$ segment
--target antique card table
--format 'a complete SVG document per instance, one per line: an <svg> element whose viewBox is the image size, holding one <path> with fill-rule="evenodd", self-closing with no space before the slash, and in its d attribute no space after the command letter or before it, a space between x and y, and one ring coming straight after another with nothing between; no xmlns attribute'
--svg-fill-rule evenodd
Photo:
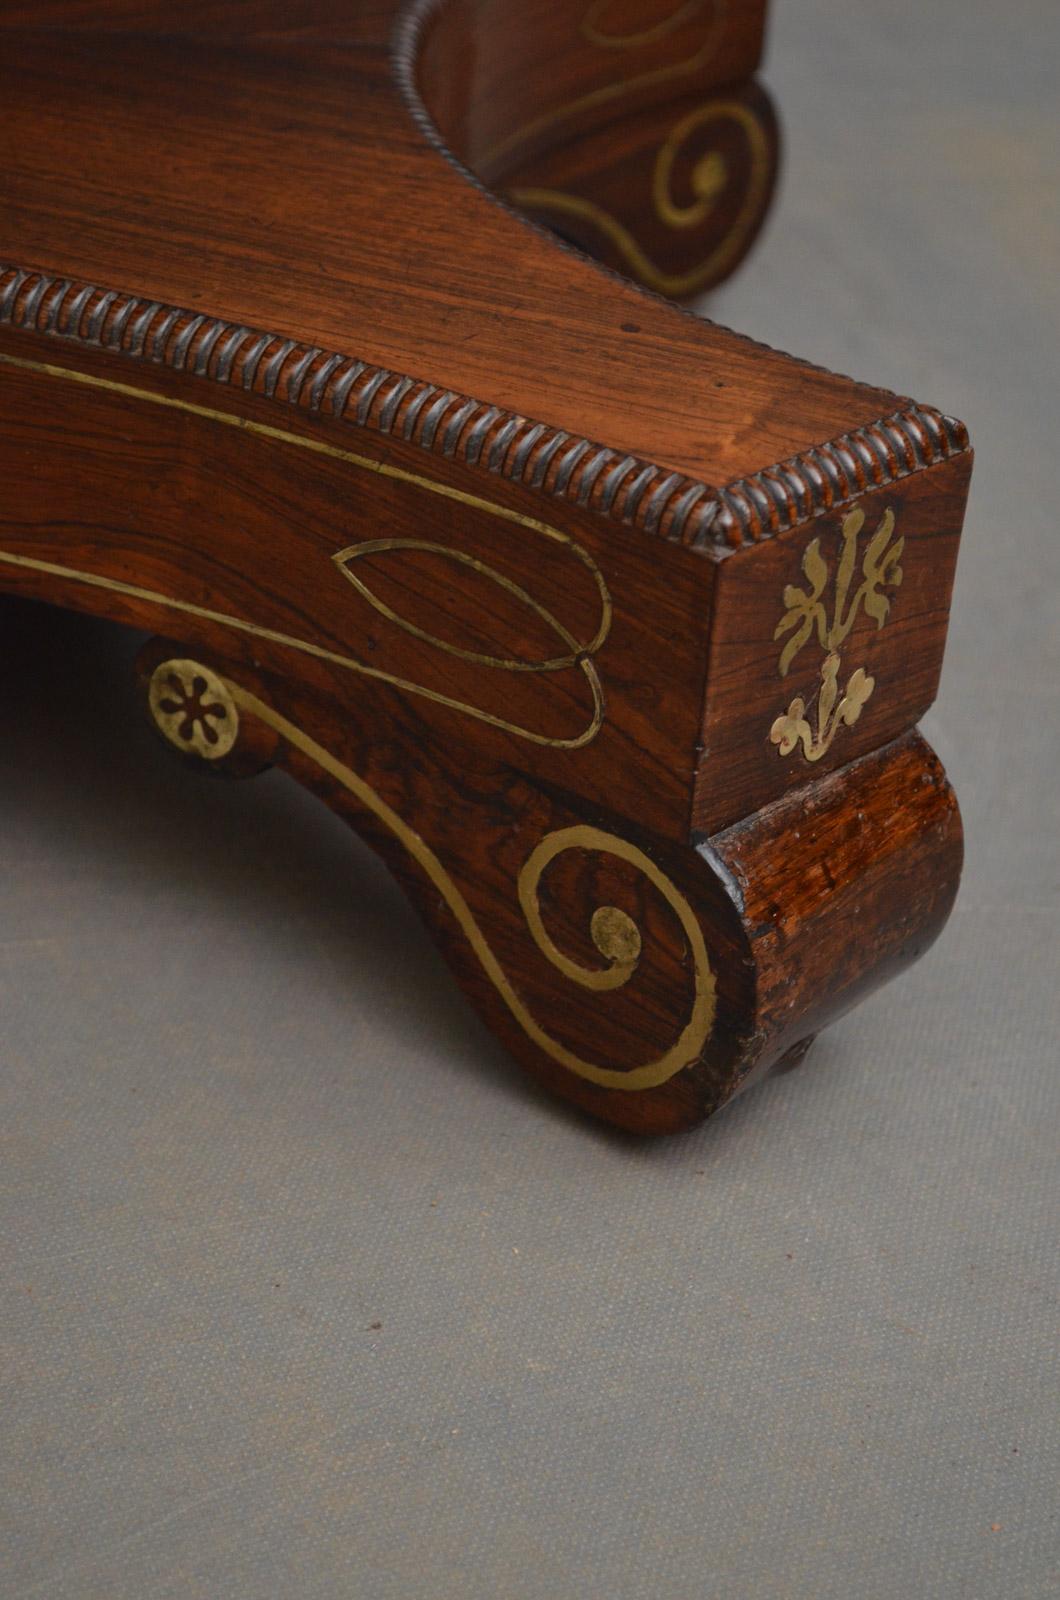
<svg viewBox="0 0 1060 1600"><path fill-rule="evenodd" d="M925 950L952 906L962 858L959 812L939 763L914 726L936 694L971 457L963 425L923 404L822 370L696 318L675 304L720 280L748 250L767 208L777 162L777 124L755 75L764 34L762 0L183 0L11 0L0 5L0 580L5 590L100 614L156 635L139 658L145 708L163 739L206 771L240 777L280 764L371 840L410 892L470 999L529 1071L585 1109L630 1129L661 1132L693 1124L771 1067L797 1059L821 1026Z"/></svg>

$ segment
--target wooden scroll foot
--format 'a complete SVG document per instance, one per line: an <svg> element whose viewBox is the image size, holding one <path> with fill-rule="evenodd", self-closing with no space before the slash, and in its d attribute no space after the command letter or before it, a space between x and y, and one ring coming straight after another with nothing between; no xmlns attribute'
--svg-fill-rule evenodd
<svg viewBox="0 0 1060 1600"><path fill-rule="evenodd" d="M729 276L746 256L762 228L775 187L779 147L776 117L767 93L752 82L713 96L694 96L648 110L522 163L505 175L501 192L517 207L593 257L657 293L679 301L699 296Z"/></svg>
<svg viewBox="0 0 1060 1600"><path fill-rule="evenodd" d="M414 771L395 759L395 748L322 710L293 685L266 681L241 667L195 659L166 641L152 641L137 664L149 716L167 742L211 771L243 777L274 761L317 794L380 852L416 904L465 992L517 1059L552 1090L616 1125L642 1132L674 1131L698 1122L767 1070L801 1061L817 1028L921 953L945 921L960 877L961 831L956 804L935 757L916 733L699 844L678 846L487 762L470 764L426 743Z"/></svg>

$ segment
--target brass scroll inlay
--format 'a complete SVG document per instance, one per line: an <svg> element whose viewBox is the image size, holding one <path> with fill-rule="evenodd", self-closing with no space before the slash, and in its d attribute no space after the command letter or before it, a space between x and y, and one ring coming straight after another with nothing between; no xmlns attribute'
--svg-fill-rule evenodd
<svg viewBox="0 0 1060 1600"><path fill-rule="evenodd" d="M793 698L785 714L774 720L769 737L784 758L801 745L805 760L815 763L827 753L841 726L853 726L874 690L875 680L859 667L852 673L840 695L841 648L862 609L881 628L887 620L892 599L885 589L896 590L902 581L901 557L905 538L891 539L896 525L893 510L886 509L863 555L861 584L850 594L857 562L858 540L865 522L865 512L858 506L843 519L841 547L829 612L823 598L832 580L831 566L820 552L820 539L814 539L805 550L801 564L808 588L787 585L783 597L785 612L775 631L774 640L790 634L779 658L779 674L783 679L805 644L815 635L826 656L821 666L816 712L811 722L808 703L801 695Z"/></svg>
<svg viewBox="0 0 1060 1600"><path fill-rule="evenodd" d="M721 277L742 251L758 219L770 182L770 146L765 132L753 109L737 100L708 101L685 116L673 128L656 156L652 186L653 207L661 222L676 230L699 226L709 218L730 176L720 151L707 152L695 165L691 177L694 200L684 205L675 198L672 187L673 168L691 136L714 123L734 122L748 143L750 171L742 206L724 237L704 260L683 273L665 272L646 253L629 229L614 215L588 198L548 188L518 187L509 192L510 201L523 209L573 217L588 222L616 248L633 278L664 295L683 299Z"/></svg>
<svg viewBox="0 0 1060 1600"><path fill-rule="evenodd" d="M662 147L656 161L653 184L653 203L659 219L675 230L695 228L706 221L721 195L728 180L728 172L724 158L719 151L710 151L697 162L691 174L691 187L695 198L691 204L680 204L673 196L673 171L676 160L692 133L717 119L719 107L709 105L690 114L674 128ZM744 112L744 117L735 116L751 143L754 158L756 136L760 136L759 123L746 109L733 103L720 109L721 118L734 115L738 109ZM753 160L750 190L756 190L755 165ZM759 155L766 155L764 146Z"/></svg>
<svg viewBox="0 0 1060 1600"><path fill-rule="evenodd" d="M480 164L492 169L511 156L513 151L557 126L634 94L649 91L669 83L695 79L714 56L728 24L730 0L691 0L658 24L638 33L619 35L606 32L606 15L613 0L594 0L579 27L583 37L596 48L622 52L648 47L675 32L684 23L706 12L700 43L693 53L661 66L650 67L627 78L616 78L559 107L552 108L501 138L481 155Z"/></svg>
<svg viewBox="0 0 1060 1600"><path fill-rule="evenodd" d="M613 905L596 908L590 924L594 944L610 966L599 971L579 966L557 948L543 926L537 891L544 870L561 853L574 849L605 853L634 865L666 900L685 934L691 962L694 991L690 1014L676 1041L653 1061L628 1070L609 1068L583 1058L556 1039L538 1022L511 982L457 884L430 845L362 778L280 713L231 680L226 687L239 711L259 718L338 783L379 820L411 856L444 899L488 977L519 1026L546 1055L576 1076L611 1090L642 1091L661 1085L698 1059L714 1028L715 984L702 929L686 898L672 881L642 850L619 836L591 826L575 826L549 833L534 849L518 875L518 900L536 944L561 974L584 988L604 992L622 987L635 973L641 954L640 932L630 916Z"/></svg>

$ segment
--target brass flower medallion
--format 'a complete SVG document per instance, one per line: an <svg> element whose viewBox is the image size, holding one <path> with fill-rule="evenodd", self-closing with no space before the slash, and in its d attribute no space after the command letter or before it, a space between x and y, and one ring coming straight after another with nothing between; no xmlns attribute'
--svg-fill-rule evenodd
<svg viewBox="0 0 1060 1600"><path fill-rule="evenodd" d="M171 659L160 664L152 675L148 690L148 705L155 724L169 742L183 753L211 761L221 759L233 749L238 735L239 715L226 683L215 673L198 662L182 659Z"/></svg>

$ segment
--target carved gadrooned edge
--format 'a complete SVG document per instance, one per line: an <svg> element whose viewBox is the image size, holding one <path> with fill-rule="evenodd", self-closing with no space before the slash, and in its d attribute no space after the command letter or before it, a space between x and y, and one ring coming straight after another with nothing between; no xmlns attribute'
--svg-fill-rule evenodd
<svg viewBox="0 0 1060 1600"><path fill-rule="evenodd" d="M913 406L722 489L484 402L349 356L146 298L32 270L0 266L0 325L80 344L204 379L324 417L383 433L466 465L488 471L645 532L695 548L724 554L819 516L874 487L883 486L969 448L964 426L930 409Z"/></svg>
<svg viewBox="0 0 1060 1600"><path fill-rule="evenodd" d="M964 424L931 408L909 404L881 420L852 431L715 492L717 508L711 529L714 541L737 545L766 538L833 510L875 488L882 487L969 450L969 437Z"/></svg>

